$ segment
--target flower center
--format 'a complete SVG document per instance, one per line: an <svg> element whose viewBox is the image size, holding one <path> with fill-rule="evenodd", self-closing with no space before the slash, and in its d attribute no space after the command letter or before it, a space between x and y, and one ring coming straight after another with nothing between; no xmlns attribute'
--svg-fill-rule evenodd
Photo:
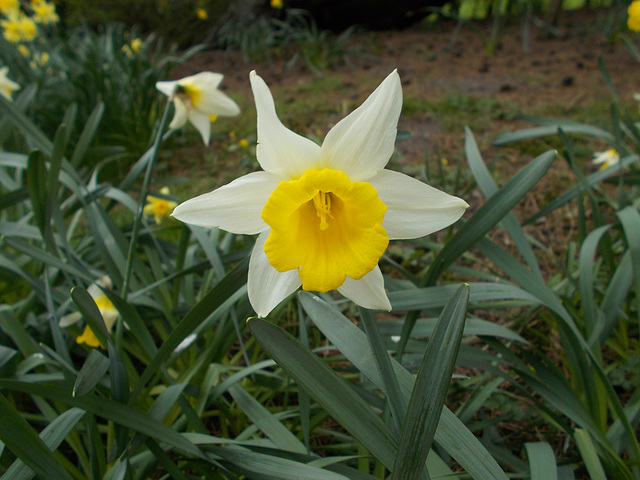
<svg viewBox="0 0 640 480"><path fill-rule="evenodd" d="M326 218L333 218L331 211L331 194L323 191L319 191L313 198L313 203L315 207L317 216L320 218L320 222L319 226L322 231L326 230L329 226Z"/></svg>
<svg viewBox="0 0 640 480"><path fill-rule="evenodd" d="M175 95L183 101L188 110L190 110L199 104L200 100L201 91L190 84L176 84L175 89Z"/></svg>
<svg viewBox="0 0 640 480"><path fill-rule="evenodd" d="M271 265L280 272L298 269L303 289L325 292L340 287L347 277L360 279L374 268L388 244L388 237L382 224L387 206L380 200L374 187L367 182L352 182L344 172L331 169L315 170L310 168L298 179L281 182L270 195L262 211L262 218L272 228L265 244L265 253Z"/></svg>

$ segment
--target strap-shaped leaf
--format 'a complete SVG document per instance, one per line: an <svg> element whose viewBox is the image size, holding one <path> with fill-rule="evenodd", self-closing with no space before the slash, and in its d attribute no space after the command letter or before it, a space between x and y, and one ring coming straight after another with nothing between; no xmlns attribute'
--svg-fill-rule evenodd
<svg viewBox="0 0 640 480"><path fill-rule="evenodd" d="M177 346L191 333L214 311L246 283L246 274L248 266L248 258L246 258L237 265L222 279L216 284L214 288L197 303L165 340L139 379L135 389L130 398L130 404L134 403L137 396L142 390L151 377L156 374L161 365L169 358Z"/></svg>
<svg viewBox="0 0 640 480"><path fill-rule="evenodd" d="M282 329L262 319L254 318L248 320L248 324L257 340L280 366L305 390L341 425L348 431L388 468L392 467L396 451L396 440L387 426L364 400L351 388L347 382L294 337Z"/></svg>
<svg viewBox="0 0 640 480"><path fill-rule="evenodd" d="M525 446L529 463L530 469L531 480L557 480L557 471L556 458L550 445L546 442L527 442Z"/></svg>
<svg viewBox="0 0 640 480"><path fill-rule="evenodd" d="M71 478L55 459L51 452L30 425L20 415L4 396L0 393L0 440L5 444L7 448L27 465L43 479L48 480L70 480Z"/></svg>
<svg viewBox="0 0 640 480"><path fill-rule="evenodd" d="M56 450L68 434L85 414L85 412L77 408L73 408L66 411L49 423L42 431L39 436L47 447L52 451ZM18 458L11 465L0 479L1 480L30 480L36 473Z"/></svg>
<svg viewBox="0 0 640 480"><path fill-rule="evenodd" d="M557 134L560 128L566 133L573 133L586 135L612 142L614 139L613 135L609 132L600 128L585 124L566 123L562 122L557 124L547 125L520 130L513 132L506 132L497 136L492 144L499 146L518 141L527 140Z"/></svg>
<svg viewBox="0 0 640 480"><path fill-rule="evenodd" d="M430 267L425 277L425 285L433 285L443 271L463 254L505 217L512 209L546 173L556 156L556 151L549 151L537 157L519 171L501 188L482 205L473 215L456 233L435 258Z"/></svg>
<svg viewBox="0 0 640 480"><path fill-rule="evenodd" d="M473 134L469 128L465 126L465 152L471 172L476 182L486 198L491 197L498 189L498 188L483 160ZM501 223L504 229L508 232L514 243L529 266L538 277L542 279L542 274L539 268L538 262L524 231L513 212L508 212Z"/></svg>
<svg viewBox="0 0 640 480"><path fill-rule="evenodd" d="M460 346L463 332L469 295L469 286L462 284L443 310L428 345L416 378L404 422L393 470L392 480L406 480L419 479L424 468L424 464L432 444L442 410Z"/></svg>
<svg viewBox="0 0 640 480"><path fill-rule="evenodd" d="M205 455L192 443L179 433L148 415L141 413L133 408L97 395L87 395L80 397L73 397L66 388L55 385L30 383L6 379L0 379L0 388L43 397L75 407L129 428L191 455L204 459ZM57 477L60 479L69 477Z"/></svg>
<svg viewBox="0 0 640 480"><path fill-rule="evenodd" d="M281 449L306 454L307 450L297 437L288 429L266 408L237 383L228 388L230 393L238 405L261 431L262 431Z"/></svg>
<svg viewBox="0 0 640 480"><path fill-rule="evenodd" d="M81 396L90 392L102 379L109 367L109 359L103 355L97 350L93 348L89 354L76 379L73 389L73 396Z"/></svg>
<svg viewBox="0 0 640 480"><path fill-rule="evenodd" d="M305 310L317 326L335 347L361 372L379 388L384 388L371 351L364 333L348 319L320 298L307 292L303 292L298 295ZM503 471L491 455L473 434L448 408L444 406L434 438L475 480L508 479ZM414 376L396 361L391 361L402 392L408 403L414 384Z"/></svg>

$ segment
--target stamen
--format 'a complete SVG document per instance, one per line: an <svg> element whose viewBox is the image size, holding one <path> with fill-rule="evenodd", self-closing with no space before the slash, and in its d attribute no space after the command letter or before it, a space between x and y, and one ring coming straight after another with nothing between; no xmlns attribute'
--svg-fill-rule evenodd
<svg viewBox="0 0 640 480"><path fill-rule="evenodd" d="M326 218L334 219L331 213L331 197L329 193L323 191L319 191L313 198L313 202L316 209L316 213L320 220L320 229L323 231L329 228L329 225Z"/></svg>

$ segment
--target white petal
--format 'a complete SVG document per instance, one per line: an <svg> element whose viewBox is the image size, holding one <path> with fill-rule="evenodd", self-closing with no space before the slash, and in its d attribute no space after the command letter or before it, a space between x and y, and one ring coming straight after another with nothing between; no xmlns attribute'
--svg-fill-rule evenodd
<svg viewBox="0 0 640 480"><path fill-rule="evenodd" d="M310 140L295 133L284 126L277 116L272 95L266 84L253 70L250 75L251 86L254 94L257 112L257 159L264 170L292 178L300 177L308 168L314 168L319 166L320 147Z"/></svg>
<svg viewBox="0 0 640 480"><path fill-rule="evenodd" d="M188 115L188 111L186 105L177 97L173 99L173 104L175 108L174 116L169 126L170 129L175 130L182 127L186 123Z"/></svg>
<svg viewBox="0 0 640 480"><path fill-rule="evenodd" d="M184 78L177 82L184 85L193 85L199 90L203 91L208 90L217 89L224 77L222 74L213 72L203 72Z"/></svg>
<svg viewBox="0 0 640 480"><path fill-rule="evenodd" d="M297 270L293 270L283 273L279 272L271 266L264 252L264 245L269 235L270 231L265 231L259 235L251 255L249 266L247 287L249 299L252 306L256 312L260 317L265 317L283 300L301 286L301 281Z"/></svg>
<svg viewBox="0 0 640 480"><path fill-rule="evenodd" d="M179 81L162 81L156 83L156 88L165 95L169 97L170 97L174 94L175 87L178 82Z"/></svg>
<svg viewBox="0 0 640 480"><path fill-rule="evenodd" d="M391 306L384 289L384 280L380 269L377 265L372 271L359 280L355 280L351 278L347 277L343 285L337 289L340 293L351 300L358 305L371 309L391 311Z"/></svg>
<svg viewBox="0 0 640 480"><path fill-rule="evenodd" d="M402 105L402 90L398 73L394 70L367 99L362 105L342 120L329 131L322 146L322 155L324 160L328 162L327 167L344 171L354 181L362 181L374 176L377 171L385 167L393 153L397 130L397 125Z"/></svg>
<svg viewBox="0 0 640 480"><path fill-rule="evenodd" d="M171 215L183 222L204 227L219 227L232 233L245 234L256 234L268 229L268 225L261 219L261 212L269 196L282 179L267 172L258 171L241 177L228 184L213 191L191 199L177 206Z"/></svg>
<svg viewBox="0 0 640 480"><path fill-rule="evenodd" d="M209 145L211 130L211 122L208 114L203 113L195 110L192 110L188 115L189 120L199 132L202 138L205 145Z"/></svg>
<svg viewBox="0 0 640 480"><path fill-rule="evenodd" d="M458 197L452 196L404 174L388 170L382 170L368 182L378 191L378 196L387 206L383 224L390 239L417 238L433 233L454 223L462 216L468 206L466 202Z"/></svg>
<svg viewBox="0 0 640 480"><path fill-rule="evenodd" d="M196 109L204 113L222 116L235 116L239 114L240 110L237 103L224 93L216 89L214 90L202 90L198 105L193 105Z"/></svg>

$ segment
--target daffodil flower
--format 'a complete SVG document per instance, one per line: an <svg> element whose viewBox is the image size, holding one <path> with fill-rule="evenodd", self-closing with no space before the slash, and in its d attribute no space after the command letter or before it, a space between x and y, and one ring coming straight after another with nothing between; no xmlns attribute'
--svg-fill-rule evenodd
<svg viewBox="0 0 640 480"><path fill-rule="evenodd" d="M594 158L591 162L595 165L599 165L599 169L604 169L610 166L615 165L619 163L620 157L618 153L615 149L607 149L609 150L594 153Z"/></svg>
<svg viewBox="0 0 640 480"><path fill-rule="evenodd" d="M182 127L188 119L200 133L205 145L209 145L211 126L210 116L237 116L240 112L239 107L232 99L217 88L223 79L223 74L209 72L204 72L175 81L156 82L156 88L172 100L175 107L175 114L169 126L170 130Z"/></svg>
<svg viewBox="0 0 640 480"><path fill-rule="evenodd" d="M366 308L391 310L378 262L390 239L416 238L435 232L457 221L468 206L465 201L449 195L406 175L384 169L394 149L398 120L402 105L402 94L399 74L394 70L363 104L331 129L320 146L286 128L277 116L272 96L265 82L254 72L249 75L257 109L257 159L264 171L250 173L214 191L187 201L174 209L173 216L184 222L206 227L218 227L237 234L259 234L250 259L248 279L248 299L259 316L265 316L286 297L300 287L306 290L325 292L336 289L346 297Z"/></svg>
<svg viewBox="0 0 640 480"><path fill-rule="evenodd" d="M111 332L119 315L119 313L113 304L100 288L111 288L111 281L108 277L104 277L95 283L89 286L87 290L94 300L103 318L107 330ZM76 338L76 343L81 344L85 344L91 347L100 347L105 348L101 344L91 328L87 325L81 335ZM80 320L82 316L79 311L65 316L60 321L60 326L64 328L69 326Z"/></svg>
<svg viewBox="0 0 640 480"><path fill-rule="evenodd" d="M59 22L59 17L55 10L55 4L48 2L44 0L34 0L31 5L34 12L33 19L37 22L43 24L54 24Z"/></svg>
<svg viewBox="0 0 640 480"><path fill-rule="evenodd" d="M143 211L145 215L153 215L157 224L159 224L171 214L177 205L176 202L149 195L147 198L147 202L148 202ZM163 187L160 191L161 194L166 195L170 194L169 187Z"/></svg>
<svg viewBox="0 0 640 480"><path fill-rule="evenodd" d="M19 0L0 0L0 11L6 15L18 11L20 6Z"/></svg>
<svg viewBox="0 0 640 480"><path fill-rule="evenodd" d="M20 85L8 78L9 69L8 65L0 68L0 95L11 101L14 90L20 89Z"/></svg>
<svg viewBox="0 0 640 480"><path fill-rule="evenodd" d="M627 25L629 29L636 32L640 31L640 0L635 0L628 6L628 16Z"/></svg>

